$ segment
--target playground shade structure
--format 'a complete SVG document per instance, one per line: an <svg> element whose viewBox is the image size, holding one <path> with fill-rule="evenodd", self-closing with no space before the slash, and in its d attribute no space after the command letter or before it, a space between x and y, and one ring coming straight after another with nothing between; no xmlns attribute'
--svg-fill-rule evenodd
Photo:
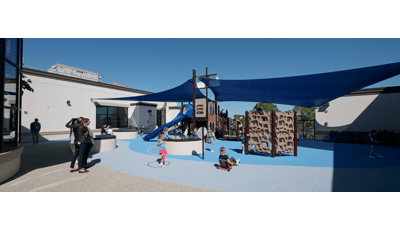
<svg viewBox="0 0 400 230"><path fill-rule="evenodd" d="M193 83L190 79L184 83L174 88L164 91L147 95L130 97L108 98L94 98L91 100L114 100L135 101L146 101L169 102L180 102L182 101L189 102L193 101ZM198 99L205 98L204 94L202 94L200 90L196 87L196 99Z"/></svg>
<svg viewBox="0 0 400 230"><path fill-rule="evenodd" d="M176 124L186 118L192 118L193 112L193 108L191 104L184 104L181 109L178 115L170 122L160 126L156 130L151 133L147 135L143 138L146 142L147 141L154 138L158 136L159 133L163 132L163 130L166 126L168 128ZM184 115L183 113L183 109L186 105L187 109L187 110Z"/></svg>
<svg viewBox="0 0 400 230"><path fill-rule="evenodd" d="M209 79L203 78L201 81L205 83L213 92L217 101L232 101L265 102L301 106L305 107L316 106L320 106L340 97L365 87L400 74L400 62L388 64L348 70L290 77L266 79L238 80L227 80Z"/></svg>

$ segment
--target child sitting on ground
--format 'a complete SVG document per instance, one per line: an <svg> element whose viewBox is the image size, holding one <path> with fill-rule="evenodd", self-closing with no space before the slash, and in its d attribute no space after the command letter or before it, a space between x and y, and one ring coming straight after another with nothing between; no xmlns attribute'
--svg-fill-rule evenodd
<svg viewBox="0 0 400 230"><path fill-rule="evenodd" d="M235 159L234 157L229 158L229 156L225 154L226 151L224 147L221 147L220 149L220 153L219 160L221 160L226 161L227 165L226 166L230 165L234 165L238 166L240 161L240 159L236 160Z"/></svg>

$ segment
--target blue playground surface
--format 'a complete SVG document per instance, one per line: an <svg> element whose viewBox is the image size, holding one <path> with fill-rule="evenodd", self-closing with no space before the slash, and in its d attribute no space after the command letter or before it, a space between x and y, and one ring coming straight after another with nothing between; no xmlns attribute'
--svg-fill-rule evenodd
<svg viewBox="0 0 400 230"><path fill-rule="evenodd" d="M227 156L242 160L240 164L267 165L290 166L319 167L352 168L369 168L392 167L400 165L400 158L399 153L400 148L392 147L388 147L380 146L380 153L385 157L372 159L368 157L372 147L369 145L351 144L326 142L322 141L306 140L300 140L298 144L298 155L296 158L293 153L277 154L275 158L268 154L251 152L247 155L242 155L241 142L220 139L214 145L214 152L210 152L211 144L205 143L205 156L203 161L202 154L186 156L169 154L166 158L204 162L210 162L214 163L218 162L219 152L220 147L225 147ZM129 149L136 152L149 155L148 150L149 148L156 145L157 140L144 141L142 138L123 140L129 142ZM154 147L149 150L152 154L158 154L159 147ZM373 156L376 156L378 150L374 149Z"/></svg>

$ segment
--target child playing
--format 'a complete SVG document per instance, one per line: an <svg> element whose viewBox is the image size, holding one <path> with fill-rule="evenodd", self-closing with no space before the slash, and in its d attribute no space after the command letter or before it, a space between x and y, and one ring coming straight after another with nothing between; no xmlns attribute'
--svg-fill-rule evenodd
<svg viewBox="0 0 400 230"><path fill-rule="evenodd" d="M215 136L215 132L213 129L211 132L211 136L210 141L211 139L211 144L212 144L210 152L215 152L213 150L214 144L214 140L218 142L217 138Z"/></svg>
<svg viewBox="0 0 400 230"><path fill-rule="evenodd" d="M238 166L240 161L240 159L236 160L235 159L234 157L229 158L229 156L224 154L226 151L224 147L221 147L220 149L220 153L219 160L221 160L226 161L227 165L226 166L230 165L234 165Z"/></svg>
<svg viewBox="0 0 400 230"><path fill-rule="evenodd" d="M160 162L161 167L165 167L165 162L164 164L165 156L167 153L165 146L165 141L163 141L164 137L164 135L165 134L161 133L158 135L158 139L157 146L161 147L160 148L159 153L159 155L162 155L162 158Z"/></svg>
<svg viewBox="0 0 400 230"><path fill-rule="evenodd" d="M144 129L144 125L143 124L140 130L140 138L143 138Z"/></svg>
<svg viewBox="0 0 400 230"><path fill-rule="evenodd" d="M169 138L168 129L167 127L164 127L163 131L165 138Z"/></svg>

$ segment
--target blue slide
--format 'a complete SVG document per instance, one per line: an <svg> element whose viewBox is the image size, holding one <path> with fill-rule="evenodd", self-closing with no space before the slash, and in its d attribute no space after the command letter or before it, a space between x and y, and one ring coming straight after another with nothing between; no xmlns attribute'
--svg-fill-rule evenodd
<svg viewBox="0 0 400 230"><path fill-rule="evenodd" d="M172 121L161 126L151 133L147 135L143 138L146 142L147 141L156 137L157 137L160 132L163 132L163 130L166 126L168 128L176 124L186 118L192 118L193 112L193 108L191 104L183 104L181 109L179 113Z"/></svg>

